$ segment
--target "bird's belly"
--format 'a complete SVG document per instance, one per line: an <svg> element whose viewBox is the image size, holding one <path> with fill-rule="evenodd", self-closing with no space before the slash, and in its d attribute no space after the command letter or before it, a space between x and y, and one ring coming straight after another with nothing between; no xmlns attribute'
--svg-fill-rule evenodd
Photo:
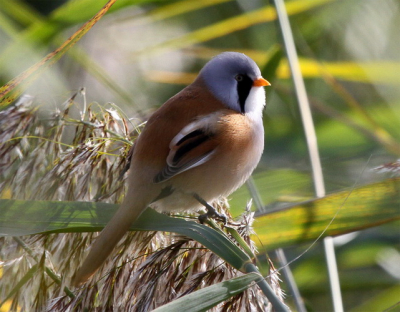
<svg viewBox="0 0 400 312"><path fill-rule="evenodd" d="M224 151L220 153L216 153L215 157L208 162L181 173L168 181L164 182L166 187L171 186L174 190L172 194L152 204L152 207L162 211L187 210L197 210L202 207L193 197L193 193L197 194L205 200L210 203L222 196L228 196L245 182L249 177L259 162L263 149L263 140L258 142L239 152L236 150L231 153Z"/></svg>

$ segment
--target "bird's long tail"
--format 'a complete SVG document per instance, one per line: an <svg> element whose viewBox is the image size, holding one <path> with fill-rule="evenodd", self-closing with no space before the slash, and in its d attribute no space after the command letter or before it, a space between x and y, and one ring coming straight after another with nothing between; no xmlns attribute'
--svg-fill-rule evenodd
<svg viewBox="0 0 400 312"><path fill-rule="evenodd" d="M73 278L73 283L75 286L79 286L91 277L103 263L110 254L116 245L128 230L133 222L138 218L147 206L148 202L131 201L132 196L126 196L124 201L116 213L92 245L90 252L81 266L75 274Z"/></svg>

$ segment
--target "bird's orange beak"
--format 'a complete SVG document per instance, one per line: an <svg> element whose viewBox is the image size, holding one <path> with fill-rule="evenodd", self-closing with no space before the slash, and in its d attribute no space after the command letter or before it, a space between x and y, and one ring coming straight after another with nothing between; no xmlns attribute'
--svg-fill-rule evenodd
<svg viewBox="0 0 400 312"><path fill-rule="evenodd" d="M269 86L271 85L267 80L262 77L260 77L253 81L253 86L259 87L264 86Z"/></svg>

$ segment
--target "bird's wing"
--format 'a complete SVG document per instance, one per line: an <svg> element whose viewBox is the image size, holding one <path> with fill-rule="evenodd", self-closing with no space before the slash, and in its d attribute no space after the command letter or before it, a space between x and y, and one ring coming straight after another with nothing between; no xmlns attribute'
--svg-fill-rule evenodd
<svg viewBox="0 0 400 312"><path fill-rule="evenodd" d="M170 151L166 160L167 164L154 178L154 182L157 183L165 181L180 173L205 163L212 158L218 145L218 141L215 140L216 132L215 134L216 125L218 122L218 114L211 114L196 120L185 127L173 138L169 146Z"/></svg>

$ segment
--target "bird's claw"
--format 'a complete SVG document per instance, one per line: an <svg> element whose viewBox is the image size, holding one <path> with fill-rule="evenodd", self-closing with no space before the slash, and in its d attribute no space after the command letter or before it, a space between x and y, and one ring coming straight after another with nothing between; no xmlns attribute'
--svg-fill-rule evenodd
<svg viewBox="0 0 400 312"><path fill-rule="evenodd" d="M207 210L207 213L203 214L198 217L199 222L202 224L208 219L215 219L215 220L223 222L225 226L227 222L227 218L225 214L217 212L215 208L208 203L198 195L197 194L193 194L194 198L204 205Z"/></svg>
<svg viewBox="0 0 400 312"><path fill-rule="evenodd" d="M224 225L228 224L227 223L227 219L226 215L222 213L218 213L212 206L209 206L213 209L206 207L207 209L207 213L203 214L201 214L198 218L199 222L202 224L208 219L215 219L215 220L223 222Z"/></svg>

